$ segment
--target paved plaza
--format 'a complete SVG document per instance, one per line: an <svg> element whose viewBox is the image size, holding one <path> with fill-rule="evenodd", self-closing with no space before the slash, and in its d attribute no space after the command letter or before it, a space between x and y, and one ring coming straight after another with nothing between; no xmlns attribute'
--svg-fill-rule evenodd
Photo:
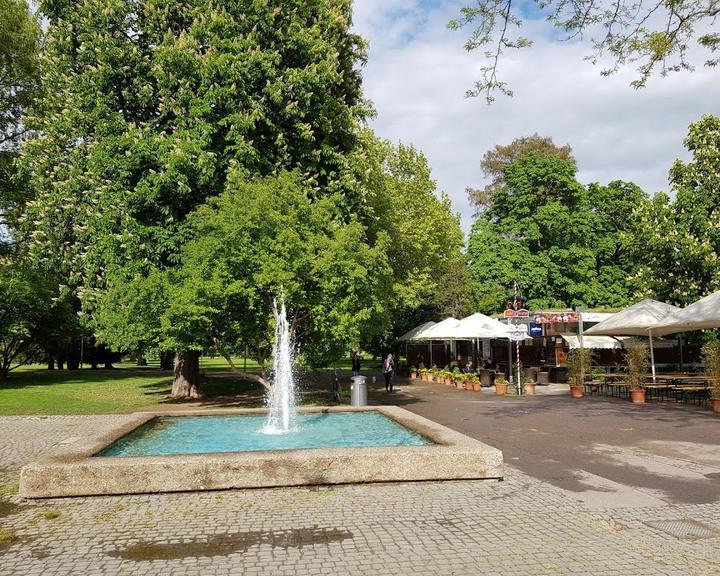
<svg viewBox="0 0 720 576"><path fill-rule="evenodd" d="M373 391L373 403L396 403L504 450L507 480L406 483L23 501L14 495L21 466L56 446L91 433L111 420L122 424L128 416L38 417L0 417L0 531L12 540L0 544L0 575L203 574L274 574L545 575L549 574L680 575L720 574L720 419L705 411L666 406L633 407L628 403L591 397L573 402L568 396L547 394L533 398L494 398L489 390L473 393L422 383L401 385L393 396Z"/></svg>

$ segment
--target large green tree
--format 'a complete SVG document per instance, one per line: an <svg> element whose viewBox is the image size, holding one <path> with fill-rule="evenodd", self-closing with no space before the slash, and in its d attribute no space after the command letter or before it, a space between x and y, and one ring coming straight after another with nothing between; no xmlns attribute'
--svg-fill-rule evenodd
<svg viewBox="0 0 720 576"><path fill-rule="evenodd" d="M240 172L230 178L226 192L199 208L189 219L194 238L181 251L179 267L114 285L100 300L101 338L120 347L135 347L140 342L161 347L196 351L185 360L184 377L175 381L174 396L196 396L199 392L189 372L196 370L199 352L212 345L227 357L249 345L263 370L273 341L273 302L282 292L303 360L315 367L342 356L361 336L372 329L387 306L392 275L386 256L387 235L379 234L375 248L367 244L364 226L354 219L345 224L337 219L339 196L310 201L310 185L295 173L248 184ZM140 315L144 325L130 334L126 329L134 315Z"/></svg>
<svg viewBox="0 0 720 576"><path fill-rule="evenodd" d="M663 0L645 4L631 0L573 0L536 0L532 2L518 3L511 0L476 0L462 7L460 17L449 22L450 29L471 28L471 33L464 47L469 51L482 50L487 61L481 69L481 77L467 93L468 96L484 96L488 102L493 102L495 92L512 95L511 87L498 76L499 64L506 50L531 47L533 41L514 32L528 15L536 19L543 18L559 30L558 39L570 40L587 37L592 44L592 54L587 58L594 64L609 58L610 64L600 72L606 76L629 64L636 64L638 76L631 84L637 88L643 87L653 74L665 75L682 70L693 70L698 62L710 67L717 66L720 35L716 31L716 21L720 11L717 0Z"/></svg>
<svg viewBox="0 0 720 576"><path fill-rule="evenodd" d="M0 0L0 248L11 239L6 227L16 214L19 202L22 197L20 184L16 181L13 163L17 154L17 149L27 130L23 117L28 107L37 94L39 83L38 54L40 43L40 28L36 18L31 14L28 4L23 0Z"/></svg>
<svg viewBox="0 0 720 576"><path fill-rule="evenodd" d="M89 322L94 322L94 302L112 285L177 267L182 247L194 234L186 216L226 188L229 171L246 178L276 174L285 169L299 169L307 182L309 198L337 197L338 218L346 218L364 208L363 189L347 157L357 146L357 121L366 115L358 69L364 58L364 42L351 32L351 1L263 2L192 0L170 3L158 0L86 0L82 3L53 0L40 5L49 22L42 62L44 93L26 120L37 135L23 146L22 165L31 187L21 230L37 260L66 279L66 284L79 295ZM135 319L129 318L128 331L136 330Z"/></svg>
<svg viewBox="0 0 720 576"><path fill-rule="evenodd" d="M720 157L720 117L708 115L690 125L685 145L693 157L688 163L677 159L670 170L670 180L675 196L674 200L665 194L657 194L649 204L640 206L638 213L640 225L635 235L627 239L641 265L638 274L638 296L650 296L679 305L686 305L720 288Z"/></svg>
<svg viewBox="0 0 720 576"><path fill-rule="evenodd" d="M576 165L570 145L556 146L551 137L541 137L537 133L531 136L517 138L507 145L498 145L484 154L480 164L484 175L491 181L482 189L466 188L470 202L478 211L482 211L490 202L491 195L504 186L504 172L506 167L512 164L521 157L533 152L541 156L556 156Z"/></svg>
<svg viewBox="0 0 720 576"><path fill-rule="evenodd" d="M38 342L42 340L42 336L52 325L53 290L51 282L43 275L34 270L30 263L17 257L11 258L0 255L0 381L4 380L10 371L30 360L39 352Z"/></svg>
<svg viewBox="0 0 720 576"><path fill-rule="evenodd" d="M396 336L430 317L436 319L451 310L456 313L470 308L464 275L466 263L461 252L464 240L458 215L453 213L449 198L443 192L439 195L426 156L411 145L393 144L385 140L378 140L369 132L365 132L360 162L366 171L367 205L366 226L371 240L383 233L388 237L387 254L392 273L392 283L387 288L391 297L380 330L364 335L363 344L378 353L392 345ZM450 302L448 286L452 286L457 302Z"/></svg>
<svg viewBox="0 0 720 576"><path fill-rule="evenodd" d="M621 243L621 234L634 226L633 219L621 214L628 207L645 200L645 195L634 185L615 182L605 187L596 185L586 188L575 179L575 163L553 156L542 156L534 152L520 158L504 169L504 186L492 194L488 208L476 219L469 241L468 254L471 261L470 272L476 299L483 310L490 312L500 309L509 285L516 280L529 299L528 305L534 308L577 306L622 306L628 302L629 294L625 280L634 271L634 263Z"/></svg>
<svg viewBox="0 0 720 576"><path fill-rule="evenodd" d="M21 118L37 92L39 79L38 72L38 58L40 30L37 20L31 13L27 2L23 0L0 0L0 149L4 149L9 145L14 145L25 130Z"/></svg>

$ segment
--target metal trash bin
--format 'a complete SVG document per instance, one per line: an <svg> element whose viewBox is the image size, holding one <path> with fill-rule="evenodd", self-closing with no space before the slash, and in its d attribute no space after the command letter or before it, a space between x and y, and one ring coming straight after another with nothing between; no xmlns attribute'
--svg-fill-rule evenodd
<svg viewBox="0 0 720 576"><path fill-rule="evenodd" d="M367 406L367 385L365 376L358 375L351 378L352 383L351 386L351 406Z"/></svg>

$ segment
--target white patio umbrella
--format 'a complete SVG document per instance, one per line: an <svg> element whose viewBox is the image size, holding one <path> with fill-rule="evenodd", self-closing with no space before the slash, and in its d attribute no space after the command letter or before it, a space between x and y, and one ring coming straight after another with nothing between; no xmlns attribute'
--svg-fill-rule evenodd
<svg viewBox="0 0 720 576"><path fill-rule="evenodd" d="M452 339L452 337L448 336L449 331L456 326L460 322L457 319L450 317L438 323L434 323L426 328L419 330L413 335L413 339L419 341L428 341L430 360L431 365L433 361L432 354L432 340L445 340Z"/></svg>
<svg viewBox="0 0 720 576"><path fill-rule="evenodd" d="M680 332L708 329L720 328L720 290L694 303L669 315L659 322L653 328L653 332L659 335L672 334Z"/></svg>
<svg viewBox="0 0 720 576"><path fill-rule="evenodd" d="M420 332L416 337L417 340L450 340L455 339L453 335L453 331L460 322L460 321L452 317L450 317Z"/></svg>
<svg viewBox="0 0 720 576"><path fill-rule="evenodd" d="M432 321L428 321L412 329L404 334L397 339L403 341L407 341L422 340L418 336L424 331L435 325L436 323Z"/></svg>
<svg viewBox="0 0 720 576"><path fill-rule="evenodd" d="M461 320L452 330L455 339L460 340L470 340L490 338L508 338L508 326L496 319L492 318L480 313L476 313Z"/></svg>
<svg viewBox="0 0 720 576"><path fill-rule="evenodd" d="M681 310L677 307L651 299L645 299L615 314L609 318L584 331L585 335L634 336L649 336L650 342L651 364L653 380L655 382L655 365L653 343L653 333L657 324L670 315Z"/></svg>
<svg viewBox="0 0 720 576"><path fill-rule="evenodd" d="M508 338L508 326L500 321L480 313L476 313L461 320L459 324L453 329L454 339L459 340L469 340L473 342L473 362L477 362L476 352L479 354L479 339Z"/></svg>

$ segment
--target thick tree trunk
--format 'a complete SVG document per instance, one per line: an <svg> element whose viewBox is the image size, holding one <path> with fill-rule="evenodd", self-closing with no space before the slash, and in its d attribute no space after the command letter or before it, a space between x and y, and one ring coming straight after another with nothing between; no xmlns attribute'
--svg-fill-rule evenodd
<svg viewBox="0 0 720 576"><path fill-rule="evenodd" d="M57 364L58 370L63 370L64 368L64 358L60 357L58 357L57 360Z"/></svg>
<svg viewBox="0 0 720 576"><path fill-rule="evenodd" d="M174 353L169 351L161 351L160 354L160 370L173 370Z"/></svg>
<svg viewBox="0 0 720 576"><path fill-rule="evenodd" d="M200 398L202 395L199 389L200 375L199 365L200 351L183 351L175 357L174 380L171 395L174 398Z"/></svg>
<svg viewBox="0 0 720 576"><path fill-rule="evenodd" d="M147 361L145 357L141 355L139 355L136 360L136 365L142 367L147 366Z"/></svg>
<svg viewBox="0 0 720 576"><path fill-rule="evenodd" d="M47 369L50 370L54 370L55 368L55 362L54 358L50 357L47 360Z"/></svg>

